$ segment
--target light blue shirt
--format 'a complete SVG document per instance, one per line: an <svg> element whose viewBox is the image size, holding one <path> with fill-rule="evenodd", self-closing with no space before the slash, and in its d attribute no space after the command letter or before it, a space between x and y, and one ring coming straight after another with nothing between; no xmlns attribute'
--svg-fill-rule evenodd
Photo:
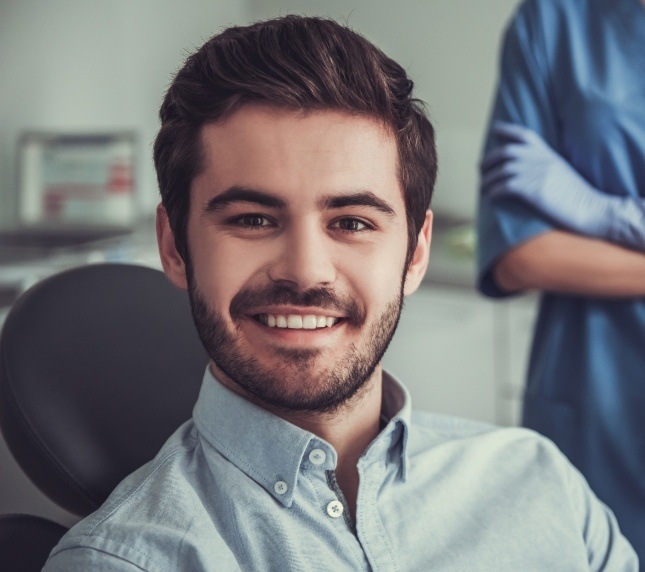
<svg viewBox="0 0 645 572"><path fill-rule="evenodd" d="M573 572L579 570L637 571L636 555L620 533L612 513L597 500L582 478L550 442L525 429L507 429L431 414L412 414L407 390L385 373L382 411L387 424L357 463L360 475L356 523L352 522L335 479L336 453L328 443L241 398L217 382L207 370L192 420L181 426L152 461L123 481L99 510L74 527L54 550L45 571L192 571L213 570L286 571L433 570Z"/></svg>
<svg viewBox="0 0 645 572"><path fill-rule="evenodd" d="M523 125L536 132L595 188L607 194L645 199L645 7L640 0L529 0L521 3L507 30L502 48L499 87L491 119ZM597 495L613 509L624 532L643 560L645 553L645 297L623 298L586 297L548 292L541 299L527 379L523 424L549 437L584 475ZM496 261L512 248L541 233L556 229L553 223L517 200L491 201L482 196L478 216L479 284L482 293L497 297L505 295L492 280ZM494 134L488 133L487 150L499 144Z"/></svg>

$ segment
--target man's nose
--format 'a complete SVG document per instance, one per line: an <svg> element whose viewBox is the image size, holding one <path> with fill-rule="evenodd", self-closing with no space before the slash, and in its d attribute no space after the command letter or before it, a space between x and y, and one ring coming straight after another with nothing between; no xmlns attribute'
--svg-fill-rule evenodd
<svg viewBox="0 0 645 572"><path fill-rule="evenodd" d="M269 271L269 276L273 282L286 282L298 290L303 291L314 287L333 283L336 277L336 269L332 256L332 247L331 240L325 231L314 224L299 223L295 225L282 235L280 242L280 250Z"/></svg>

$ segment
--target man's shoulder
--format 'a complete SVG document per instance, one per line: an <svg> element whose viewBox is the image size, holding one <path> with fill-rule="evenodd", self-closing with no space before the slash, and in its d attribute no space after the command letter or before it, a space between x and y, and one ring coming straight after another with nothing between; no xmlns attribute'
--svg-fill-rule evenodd
<svg viewBox="0 0 645 572"><path fill-rule="evenodd" d="M449 415L417 410L412 411L412 426L421 430L425 430L456 437L460 436L475 435L485 433L489 431L499 429L499 427L490 423Z"/></svg>
<svg viewBox="0 0 645 572"><path fill-rule="evenodd" d="M509 466L516 464L547 468L558 472L567 471L572 467L554 443L533 430L520 427L502 427L490 423L472 420L446 415L414 411L410 428L410 451L412 455L421 456L428 454L434 455L440 452L448 456L455 455L465 459L476 455L482 464L494 464L502 462Z"/></svg>
<svg viewBox="0 0 645 572"><path fill-rule="evenodd" d="M573 569L570 564L589 560L589 568L600 569L598 565L606 560L607 569L636 570L634 553L620 533L614 515L596 497L580 473L550 440L529 429L514 427L502 427L440 415L419 413L414 415L409 428L408 441L409 462L406 480L399 486L399 495L409 490L410 503L420 507L426 498L434 518L453 525L457 531L465 523L481 523L516 546L523 546L516 558L527 558L527 562L548 562L551 555L567 554L567 562L562 569ZM474 529L476 538L481 532L479 524ZM535 569L550 569L539 564ZM527 554L539 545L539 551Z"/></svg>
<svg viewBox="0 0 645 572"><path fill-rule="evenodd" d="M196 561L203 558L204 545L225 563L229 557L231 564L235 561L227 545L218 534L208 507L204 505L203 498L210 485L202 480L209 478L210 473L199 468L205 463L192 421L180 427L166 443L155 458L123 480L99 509L73 527L54 550L47 570L64 570L67 562L84 559L96 569L102 569L96 562L105 563L107 568L114 559L144 569L173 569L173 563Z"/></svg>
<svg viewBox="0 0 645 572"><path fill-rule="evenodd" d="M557 447L547 438L533 430L516 426L501 426L493 423L444 414L415 410L412 414L410 427L413 432L417 433L420 438L424 438L434 444L457 441L474 440L474 442L493 439L511 446L518 445L525 446L527 442L532 442L541 447L558 451Z"/></svg>
<svg viewBox="0 0 645 572"><path fill-rule="evenodd" d="M588 490L588 486L578 471L551 440L530 429L515 427L501 427L489 424L440 415L422 414L413 417L408 439L408 453L415 482L434 482L438 477L447 478L454 483L463 479L465 488L475 481L486 490L488 495L500 494L506 498L513 498L520 501L540 502L554 506L566 504L570 517L575 519L583 508ZM528 493L531 499L525 499Z"/></svg>

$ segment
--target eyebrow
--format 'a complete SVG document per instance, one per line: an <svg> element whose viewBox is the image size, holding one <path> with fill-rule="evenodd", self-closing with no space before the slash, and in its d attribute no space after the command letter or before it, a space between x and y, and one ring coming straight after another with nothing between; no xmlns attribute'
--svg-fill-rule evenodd
<svg viewBox="0 0 645 572"><path fill-rule="evenodd" d="M235 203L252 203L275 209L287 209L286 201L266 191L240 186L232 186L222 193L210 199L204 209L204 213L214 212ZM322 197L318 202L318 207L324 210L331 210L354 206L364 206L372 208L384 213L389 217L396 217L395 210L385 201L369 191L360 192Z"/></svg>
<svg viewBox="0 0 645 572"><path fill-rule="evenodd" d="M261 190L237 186L232 186L222 193L210 199L204 209L205 213L213 212L224 208L232 204L243 202L256 204L271 208L285 209L287 204L284 200L270 193Z"/></svg>
<svg viewBox="0 0 645 572"><path fill-rule="evenodd" d="M331 196L324 198L319 202L319 206L324 209L338 209L350 206L364 206L373 208L393 218L396 214L394 210L388 203L371 192L366 191L355 193Z"/></svg>

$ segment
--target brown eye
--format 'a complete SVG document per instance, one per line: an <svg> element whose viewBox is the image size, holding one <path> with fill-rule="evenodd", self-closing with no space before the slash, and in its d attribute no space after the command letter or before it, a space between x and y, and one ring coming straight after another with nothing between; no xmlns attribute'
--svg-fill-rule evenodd
<svg viewBox="0 0 645 572"><path fill-rule="evenodd" d="M357 219L349 218L338 220L338 227L342 230L352 232L358 232L368 229L367 225L361 221Z"/></svg>
<svg viewBox="0 0 645 572"><path fill-rule="evenodd" d="M259 228L258 227L268 226L268 222L266 218L260 215L245 215L239 218L239 222L242 226Z"/></svg>

